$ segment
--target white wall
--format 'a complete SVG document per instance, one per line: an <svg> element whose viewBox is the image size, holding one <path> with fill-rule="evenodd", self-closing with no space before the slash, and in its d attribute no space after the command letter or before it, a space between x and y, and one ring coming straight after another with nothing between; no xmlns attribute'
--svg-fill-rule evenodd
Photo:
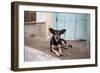
<svg viewBox="0 0 100 73"><path fill-rule="evenodd" d="M11 17L10 10L11 6L10 5L11 1L15 1L13 0L0 0L0 73L14 73L14 72L10 70L10 61L11 57L10 56L11 52L11 48L10 44L11 46L11 41L10 36L11 38L10 34L11 36L11 25L10 27L11 23ZM61 73L99 73L100 71L100 57L99 58L99 66L97 67L79 68L67 69L60 69L50 70L46 70L34 71L34 73L58 73L56 72ZM25 0L28 1L42 2L55 3L72 4L91 5L97 5L99 6L99 10L100 8L100 0ZM100 56L100 46L99 45L98 51L99 51L98 55ZM33 73L33 71L26 71L25 73ZM100 19L100 14L98 14L98 19ZM100 25L98 25L99 31L100 32ZM100 37L100 33L99 33L98 37ZM100 38L98 39L99 41L100 44ZM100 24L100 21L97 23ZM99 11L98 13L100 13L100 10ZM21 1L26 1L24 0L23 0ZM21 72L23 73L25 72Z"/></svg>
<svg viewBox="0 0 100 73"><path fill-rule="evenodd" d="M36 17L36 22L44 22L46 24L42 24L42 27L45 27L40 29L45 29L40 31L43 31L42 35L43 34L44 34L46 38L44 38L48 40L49 37L50 39L49 31L48 30L52 22L51 23L52 19L52 13L48 12L38 12L37 10ZM37 31L38 31L38 30L37 29ZM40 33L39 32L39 34L40 34Z"/></svg>
<svg viewBox="0 0 100 73"><path fill-rule="evenodd" d="M39 22L45 22L46 19L45 14L44 12L36 12L36 21Z"/></svg>

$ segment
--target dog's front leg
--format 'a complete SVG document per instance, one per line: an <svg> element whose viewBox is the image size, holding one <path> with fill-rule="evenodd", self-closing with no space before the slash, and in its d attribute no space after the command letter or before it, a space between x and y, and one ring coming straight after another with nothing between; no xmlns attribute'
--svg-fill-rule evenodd
<svg viewBox="0 0 100 73"><path fill-rule="evenodd" d="M53 52L58 56L60 56L60 53L56 50L54 49L58 47L54 46L53 44L51 50L52 48L52 52Z"/></svg>
<svg viewBox="0 0 100 73"><path fill-rule="evenodd" d="M61 50L61 45L56 46L58 47L58 52L59 52L61 56L63 56L62 49Z"/></svg>
<svg viewBox="0 0 100 73"><path fill-rule="evenodd" d="M67 42L63 40L62 41L62 46L64 49L68 49L68 42Z"/></svg>

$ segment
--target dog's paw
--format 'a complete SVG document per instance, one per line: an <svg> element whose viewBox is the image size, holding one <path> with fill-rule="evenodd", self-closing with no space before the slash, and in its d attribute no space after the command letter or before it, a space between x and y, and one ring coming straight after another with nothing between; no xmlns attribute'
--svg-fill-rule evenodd
<svg viewBox="0 0 100 73"><path fill-rule="evenodd" d="M68 46L66 45L62 45L63 50L64 49L68 49Z"/></svg>
<svg viewBox="0 0 100 73"><path fill-rule="evenodd" d="M60 56L65 56L62 54L60 54Z"/></svg>
<svg viewBox="0 0 100 73"><path fill-rule="evenodd" d="M72 48L72 45L68 45L68 47Z"/></svg>
<svg viewBox="0 0 100 73"><path fill-rule="evenodd" d="M60 53L56 53L57 56L59 57L61 54Z"/></svg>

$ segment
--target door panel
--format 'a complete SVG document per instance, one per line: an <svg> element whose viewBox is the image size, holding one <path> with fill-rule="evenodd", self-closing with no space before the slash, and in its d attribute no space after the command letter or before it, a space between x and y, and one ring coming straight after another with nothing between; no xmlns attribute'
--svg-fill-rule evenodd
<svg viewBox="0 0 100 73"><path fill-rule="evenodd" d="M65 26L66 30L65 37L66 40L75 40L75 14L70 13L66 13L65 18Z"/></svg>
<svg viewBox="0 0 100 73"><path fill-rule="evenodd" d="M64 28L65 22L65 13L57 13L56 18L57 25L56 23L57 26L56 26L58 30L64 29L65 27Z"/></svg>
<svg viewBox="0 0 100 73"><path fill-rule="evenodd" d="M86 19L87 17L87 23L86 21L87 25L87 29L86 31L87 33L86 32L87 36L87 42L90 42L90 14L87 14Z"/></svg>
<svg viewBox="0 0 100 73"><path fill-rule="evenodd" d="M52 22L51 27L55 29L56 29L56 24L57 24L56 20L56 16L57 14L56 13L52 13L52 20L51 24Z"/></svg>
<svg viewBox="0 0 100 73"><path fill-rule="evenodd" d="M76 39L79 40L86 40L87 37L86 32L87 34L86 29L87 29L86 26L87 25L86 21L87 23L86 14L78 14L76 15L77 17L76 30Z"/></svg>
<svg viewBox="0 0 100 73"><path fill-rule="evenodd" d="M65 13L57 13L56 18L56 23L57 21L56 25L56 29L59 30L65 29ZM66 37L65 36L65 34L61 35L62 38Z"/></svg>

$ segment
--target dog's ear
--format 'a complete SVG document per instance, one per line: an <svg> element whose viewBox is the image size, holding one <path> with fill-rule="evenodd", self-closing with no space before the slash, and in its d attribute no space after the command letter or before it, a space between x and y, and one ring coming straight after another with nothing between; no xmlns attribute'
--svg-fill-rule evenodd
<svg viewBox="0 0 100 73"><path fill-rule="evenodd" d="M64 34L66 31L66 29L62 29L61 32L61 34Z"/></svg>
<svg viewBox="0 0 100 73"><path fill-rule="evenodd" d="M54 33L54 29L53 28L49 28L49 31L52 33Z"/></svg>

